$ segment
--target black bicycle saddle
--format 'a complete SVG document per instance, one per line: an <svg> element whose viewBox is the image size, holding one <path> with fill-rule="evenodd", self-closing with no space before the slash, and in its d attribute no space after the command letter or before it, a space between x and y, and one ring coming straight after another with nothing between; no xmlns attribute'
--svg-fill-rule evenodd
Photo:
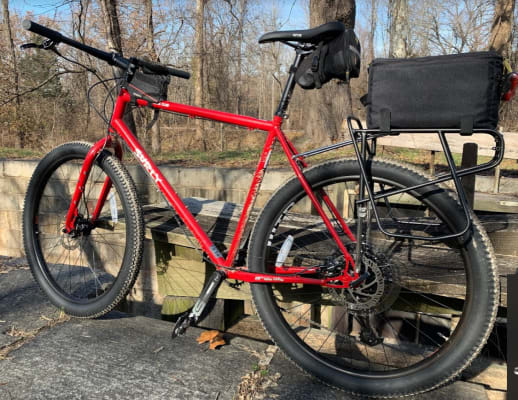
<svg viewBox="0 0 518 400"><path fill-rule="evenodd" d="M303 30L275 31L263 34L259 39L259 43L265 43L279 41L294 41L304 43L311 43L316 44L322 41L325 41L333 39L345 30L345 25L341 22L337 21L333 21L311 29Z"/></svg>

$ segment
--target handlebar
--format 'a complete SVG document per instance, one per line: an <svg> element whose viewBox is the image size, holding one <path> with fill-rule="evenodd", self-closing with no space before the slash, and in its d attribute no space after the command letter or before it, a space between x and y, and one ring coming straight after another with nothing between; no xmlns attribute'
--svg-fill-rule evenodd
<svg viewBox="0 0 518 400"><path fill-rule="evenodd" d="M108 52L89 46L67 37L56 31L29 20L24 20L22 24L23 28L39 35L46 37L56 43L64 43L87 53L106 62L111 65L120 67L127 70L131 64L143 67L156 74L170 75L185 79L190 79L190 73L185 71L180 70L157 63L150 62L139 58L134 57L130 59L125 58L119 54L112 52Z"/></svg>
<svg viewBox="0 0 518 400"><path fill-rule="evenodd" d="M176 76L185 79L190 79L190 73L188 72L169 67L161 64L148 61L139 58L135 58L131 60L136 64L158 74L163 74Z"/></svg>

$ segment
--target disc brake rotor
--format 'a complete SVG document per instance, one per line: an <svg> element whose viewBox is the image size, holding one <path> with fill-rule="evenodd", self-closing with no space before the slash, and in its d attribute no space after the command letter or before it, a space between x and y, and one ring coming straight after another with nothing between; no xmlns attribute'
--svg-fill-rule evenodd
<svg viewBox="0 0 518 400"><path fill-rule="evenodd" d="M357 286L344 289L328 288L327 289L333 303L340 306L346 306L350 312L357 314L369 314L373 313L377 314L387 310L394 302L398 297L400 288L397 284L397 275L396 268L388 263L382 254L375 254L372 248L368 247L364 249L362 257L362 265L363 271L367 273L367 278Z"/></svg>

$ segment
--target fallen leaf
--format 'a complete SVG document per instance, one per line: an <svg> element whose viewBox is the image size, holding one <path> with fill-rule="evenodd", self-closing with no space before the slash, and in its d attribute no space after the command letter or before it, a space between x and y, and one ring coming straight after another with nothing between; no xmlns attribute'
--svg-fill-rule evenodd
<svg viewBox="0 0 518 400"><path fill-rule="evenodd" d="M153 353L157 354L158 353L164 349L164 346L162 346L153 351Z"/></svg>
<svg viewBox="0 0 518 400"><path fill-rule="evenodd" d="M206 343L204 342L209 342L209 349L213 350L220 346L227 344L222 335L219 331L215 330L210 330L212 331L205 331L201 333L197 340L199 344Z"/></svg>
<svg viewBox="0 0 518 400"><path fill-rule="evenodd" d="M205 342L209 342L219 335L221 333L220 332L216 330L212 330L210 331L205 331L201 333L197 339L197 341L200 345L201 344Z"/></svg>
<svg viewBox="0 0 518 400"><path fill-rule="evenodd" d="M41 314L40 319L47 321L52 321L52 319L45 316L46 315L42 315Z"/></svg>
<svg viewBox="0 0 518 400"><path fill-rule="evenodd" d="M217 348L218 346L222 346L226 344L226 343L222 336L220 335L218 335L210 341L209 348L209 349L213 350Z"/></svg>

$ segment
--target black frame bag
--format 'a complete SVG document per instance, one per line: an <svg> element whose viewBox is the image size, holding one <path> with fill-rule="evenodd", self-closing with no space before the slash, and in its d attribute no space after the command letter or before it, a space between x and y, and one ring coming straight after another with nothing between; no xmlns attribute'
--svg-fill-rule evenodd
<svg viewBox="0 0 518 400"><path fill-rule="evenodd" d="M359 76L361 63L361 45L353 29L346 29L339 36L328 42L321 42L315 50L304 58L296 72L295 78L298 84L304 89L309 89L320 88L332 79L338 79L347 83L350 78L355 78Z"/></svg>
<svg viewBox="0 0 518 400"><path fill-rule="evenodd" d="M167 96L168 86L170 82L170 77L167 75L161 75L154 73L149 73L144 70L137 70L134 74L131 80L127 84L127 89L131 96L132 101L136 103L136 99L142 99L152 103L156 103L167 100Z"/></svg>
<svg viewBox="0 0 518 400"><path fill-rule="evenodd" d="M369 79L367 101L367 127L373 129L390 126L390 128L420 128L424 129L435 128L463 129L463 127L474 128L493 129L497 127L502 84L503 66L502 57L494 52L476 52L462 54L403 59L374 59L369 68Z"/></svg>

